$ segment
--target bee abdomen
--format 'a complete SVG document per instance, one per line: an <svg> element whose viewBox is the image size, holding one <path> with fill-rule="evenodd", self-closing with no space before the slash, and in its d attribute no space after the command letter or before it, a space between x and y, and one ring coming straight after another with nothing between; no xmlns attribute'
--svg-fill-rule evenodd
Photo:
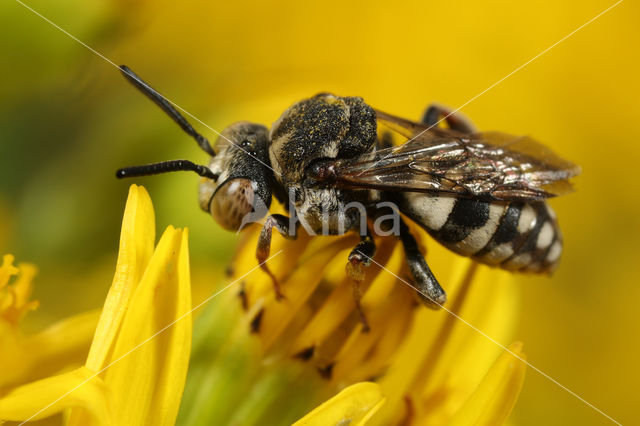
<svg viewBox="0 0 640 426"><path fill-rule="evenodd" d="M534 272L545 272L553 270L559 259L562 249L562 238L553 212L545 202L495 202L463 198L436 196L417 193L405 193L403 196L402 211L428 231L431 235L445 246L459 254L471 257L480 262L507 269Z"/></svg>
<svg viewBox="0 0 640 426"><path fill-rule="evenodd" d="M472 255L478 261L511 270L519 270L531 272L547 272L554 269L559 259L562 249L562 238L554 213L546 203L542 202L523 203L519 202L513 202L506 205L498 227L487 244Z"/></svg>

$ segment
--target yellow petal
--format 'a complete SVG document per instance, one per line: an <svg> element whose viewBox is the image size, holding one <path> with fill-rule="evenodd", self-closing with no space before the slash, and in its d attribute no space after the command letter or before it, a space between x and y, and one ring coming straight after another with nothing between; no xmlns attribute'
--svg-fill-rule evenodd
<svg viewBox="0 0 640 426"><path fill-rule="evenodd" d="M104 372L104 381L109 388L116 423L126 425L144 424L171 425L175 422L185 381L191 346L192 323L190 311L191 302L187 232L169 227L164 233L141 281L132 296L115 343L113 354L106 361L113 364Z"/></svg>
<svg viewBox="0 0 640 426"><path fill-rule="evenodd" d="M20 264L16 268L13 264L14 259L13 255L5 255L0 269L0 318L16 326L26 312L37 308L38 302L29 300L31 294L33 289L32 280L37 272L37 268L33 265L24 263ZM17 276L14 282L8 286L11 276Z"/></svg>
<svg viewBox="0 0 640 426"><path fill-rule="evenodd" d="M152 255L155 238L155 221L153 207L147 191L141 186L131 185L125 209L122 226L118 258L114 279L103 308L102 313L87 360L86 366L96 371L101 370L105 365L105 359L113 349L114 339L120 327L131 296L142 276Z"/></svg>
<svg viewBox="0 0 640 426"><path fill-rule="evenodd" d="M19 382L28 366L27 364L23 362L24 353L21 345L22 341L22 337L10 323L0 320L0 388Z"/></svg>
<svg viewBox="0 0 640 426"><path fill-rule="evenodd" d="M178 281L176 285L168 291L168 295L165 299L165 306L157 307L166 314L170 308L174 308L173 315L167 318L167 322L179 321L165 332L166 343L160 342L159 349L164 359L161 373L157 379L157 386L153 401L156 407L153 413L157 419L150 424L162 424L158 419L162 419L164 424L173 425L177 416L186 380L192 343L191 288L188 241L188 230L184 229L182 233L180 252L178 259L177 277Z"/></svg>
<svg viewBox="0 0 640 426"><path fill-rule="evenodd" d="M523 384L526 367L525 363L508 352L504 351L496 361L475 391L456 414L452 420L450 425L499 425L505 422L517 399ZM517 342L508 347L510 351L516 354L519 358L524 359L521 343Z"/></svg>
<svg viewBox="0 0 640 426"><path fill-rule="evenodd" d="M411 386L420 375L423 364L432 367L433 361L430 352L438 350L444 339L437 340L447 322L456 321L444 310L435 311L423 308L417 310L413 321L406 337L397 351L391 364L385 375L379 380L389 399L380 416L376 417L376 424L388 424L401 419L405 416L406 402L405 398ZM447 283L450 296L455 293L460 284L458 279L451 277L451 272L444 269L439 275L439 279ZM455 303L455 297L448 301L448 309ZM431 254L437 253L437 250L432 250ZM465 269L457 267L451 270Z"/></svg>
<svg viewBox="0 0 640 426"><path fill-rule="evenodd" d="M82 407L90 416L90 422L86 425L105 425L110 424L110 415L106 398L106 390L101 379L92 376L95 374L84 366L73 371L34 382L13 389L0 400L0 419L18 421L42 419L70 407Z"/></svg>
<svg viewBox="0 0 640 426"><path fill-rule="evenodd" d="M502 349L469 325L447 313L445 322L438 333L432 349L418 376L417 380L408 393L415 399L417 416L424 416L434 423L447 421L457 411L477 387L500 353ZM474 327L499 342L510 341L517 314L519 289L510 273L491 269L485 266L470 264L468 268L462 268L459 284L451 293L452 297L448 308Z"/></svg>
<svg viewBox="0 0 640 426"><path fill-rule="evenodd" d="M6 287L4 300L0 309L2 312L2 317L7 321L14 324L18 324L19 322L28 311L36 309L39 304L37 301L29 301L33 288L32 281L37 272L37 268L33 265L25 263L18 264L18 271L17 278L13 284Z"/></svg>
<svg viewBox="0 0 640 426"><path fill-rule="evenodd" d="M517 316L518 290L510 274L474 264L469 259L461 258L455 262L448 278L441 281L448 283L449 300L444 309L438 311L418 310L412 329L387 373L380 381L390 400L379 417L382 424L403 418L406 414L406 396L411 397L415 418L424 418L426 423L435 424L447 423L474 391L500 352L500 348L468 324L477 328L498 341L508 340ZM465 323L447 311L451 311L469 323Z"/></svg>
<svg viewBox="0 0 640 426"><path fill-rule="evenodd" d="M314 426L347 425L351 426L364 425L378 410L384 403L386 399L382 393L381 388L378 384L371 382L361 382L348 387L343 390L333 397L316 408L294 424L294 426Z"/></svg>
<svg viewBox="0 0 640 426"><path fill-rule="evenodd" d="M338 283L310 321L298 335L291 352L297 354L308 348L321 345L341 325L344 320L355 308L352 285L353 281L345 272L344 264L353 247L349 247L335 255L335 260L325 267L326 281ZM394 277L374 264L366 270L367 281L362 283L360 287L364 294L362 302L366 308L378 306L381 300L384 300L393 287ZM392 251L397 241L389 239L384 239L376 254L376 262L386 264L390 256L398 257L395 253L403 254L400 250ZM330 276L335 270L335 276Z"/></svg>
<svg viewBox="0 0 640 426"><path fill-rule="evenodd" d="M0 265L0 291L8 284L10 277L19 273L19 270L13 264L14 260L14 256L6 253L3 257L2 265Z"/></svg>
<svg viewBox="0 0 640 426"><path fill-rule="evenodd" d="M353 329L350 336L335 357L335 365L333 369L333 375L337 378L346 378L349 382L353 380L364 380L379 373L388 362L389 356L405 336L407 327L403 330L399 325L407 326L413 313L410 308L415 296L403 287L396 286L391 293L384 304L370 314L368 318L371 328L370 332L362 333L360 326Z"/></svg>
<svg viewBox="0 0 640 426"><path fill-rule="evenodd" d="M305 252L305 247L309 244L312 239L302 231L296 240L287 239L283 237L278 233L274 233L271 248L271 256L281 251L287 255L283 256L276 256L268 262L269 268L275 275L282 284L285 277L288 273L294 269L296 264ZM256 252L255 252L258 242L259 232L246 231L242 238L241 244L246 248L237 252L237 256L233 262L234 277L237 278L249 271L257 265ZM273 288L272 281L268 275L261 271L251 275L251 285L248 286L246 295L251 304L263 298L273 296ZM282 287L286 297L287 289ZM255 226L253 230L257 230Z"/></svg>
<svg viewBox="0 0 640 426"><path fill-rule="evenodd" d="M67 367L76 367L84 363L100 313L96 310L70 317L52 325L41 332L25 339L18 339L9 344L10 335L5 335L3 339L3 350L0 354L0 387L11 386L36 380L58 372Z"/></svg>
<svg viewBox="0 0 640 426"><path fill-rule="evenodd" d="M34 379L48 375L58 371L69 365L80 365L86 358L100 314L98 309L66 318L52 325L41 332L25 340L25 351L32 354L33 369L31 373Z"/></svg>
<svg viewBox="0 0 640 426"><path fill-rule="evenodd" d="M12 287L13 287L16 307L20 308L33 302L29 301L33 288L32 281L37 273L37 269L34 265L26 263L22 263L18 265L19 273L18 277Z"/></svg>
<svg viewBox="0 0 640 426"><path fill-rule="evenodd" d="M323 275L318 272L328 265L340 250L354 244L349 238L332 241L318 241L317 245L319 249L311 255L306 254L292 274L286 280L282 285L285 292L285 299L278 303L272 303L264 312L260 327L260 333L265 350L270 348L290 323L297 313L320 283ZM273 291L267 296L270 301L275 298ZM305 283L305 285L295 285L300 283Z"/></svg>

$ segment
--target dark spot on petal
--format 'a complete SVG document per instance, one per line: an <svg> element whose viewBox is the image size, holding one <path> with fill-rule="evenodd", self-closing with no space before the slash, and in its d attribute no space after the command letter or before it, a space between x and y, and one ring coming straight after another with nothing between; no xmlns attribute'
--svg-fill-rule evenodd
<svg viewBox="0 0 640 426"><path fill-rule="evenodd" d="M294 357L300 359L304 361L307 361L312 358L315 351L315 346L311 346L297 353Z"/></svg>
<svg viewBox="0 0 640 426"><path fill-rule="evenodd" d="M242 281L240 290L238 293L238 295L241 301L241 305L244 311L248 310L248 296L246 292L246 285L244 281Z"/></svg>
<svg viewBox="0 0 640 426"><path fill-rule="evenodd" d="M250 327L251 333L258 333L260 329L261 321L264 313L264 309L261 309L252 320L250 324Z"/></svg>
<svg viewBox="0 0 640 426"><path fill-rule="evenodd" d="M228 278L229 277L233 276L234 272L234 270L233 266L229 264L226 268L225 270L225 274Z"/></svg>
<svg viewBox="0 0 640 426"><path fill-rule="evenodd" d="M334 362L324 367L319 367L318 370L320 376L328 380L331 379L332 375L332 371L334 366Z"/></svg>

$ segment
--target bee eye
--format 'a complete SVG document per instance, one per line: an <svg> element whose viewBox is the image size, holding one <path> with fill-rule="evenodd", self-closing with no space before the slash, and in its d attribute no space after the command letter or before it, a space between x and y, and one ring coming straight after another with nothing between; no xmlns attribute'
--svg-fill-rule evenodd
<svg viewBox="0 0 640 426"><path fill-rule="evenodd" d="M234 178L224 183L216 192L210 206L210 212L214 219L223 227L228 230L237 231L247 223L251 222L247 217L254 209L254 204L255 194L251 180L240 178Z"/></svg>

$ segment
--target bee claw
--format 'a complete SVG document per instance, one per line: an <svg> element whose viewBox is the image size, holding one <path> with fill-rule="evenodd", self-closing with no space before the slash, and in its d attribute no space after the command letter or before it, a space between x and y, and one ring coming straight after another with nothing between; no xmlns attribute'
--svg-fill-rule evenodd
<svg viewBox="0 0 640 426"><path fill-rule="evenodd" d="M363 332L361 333L369 333L371 329L370 328L367 317L364 313L361 308L358 310L360 315L360 320L362 327L361 331Z"/></svg>
<svg viewBox="0 0 640 426"><path fill-rule="evenodd" d="M282 302L282 301L286 300L286 298L284 294L279 287L278 288L274 288L275 293L275 297L278 302Z"/></svg>
<svg viewBox="0 0 640 426"><path fill-rule="evenodd" d="M278 280L268 267L263 262L262 267L262 268L269 276L271 278L276 300L280 302L286 299L279 282Z"/></svg>

